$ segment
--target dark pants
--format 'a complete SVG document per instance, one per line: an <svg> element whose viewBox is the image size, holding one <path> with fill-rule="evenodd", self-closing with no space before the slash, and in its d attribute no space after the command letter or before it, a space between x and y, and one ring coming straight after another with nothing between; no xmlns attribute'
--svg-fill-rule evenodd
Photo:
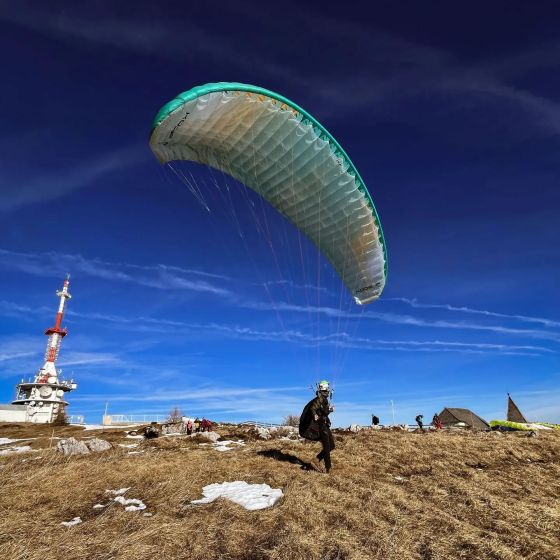
<svg viewBox="0 0 560 560"><path fill-rule="evenodd" d="M327 472L331 469L331 465L330 452L335 449L335 445L333 436L330 429L327 425L320 424L319 429L320 441L322 445L322 451L317 455L317 459L320 461L324 459Z"/></svg>

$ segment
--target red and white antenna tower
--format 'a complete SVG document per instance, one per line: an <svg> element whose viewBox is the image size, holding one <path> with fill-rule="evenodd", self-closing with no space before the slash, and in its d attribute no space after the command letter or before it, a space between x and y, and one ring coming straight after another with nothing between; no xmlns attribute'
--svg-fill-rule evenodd
<svg viewBox="0 0 560 560"><path fill-rule="evenodd" d="M68 333L66 328L61 328L61 324L63 318L66 301L72 297L68 290L70 275L68 274L64 282L62 290L57 291L56 294L60 299L59 307L57 313L54 327L49 328L45 331L45 335L49 336L45 353L45 363L42 369L38 372L36 381L40 382L45 382L52 376L57 377L55 363L59 353L62 340Z"/></svg>
<svg viewBox="0 0 560 560"><path fill-rule="evenodd" d="M67 381L60 379L61 370L56 370L55 364L59 354L62 339L67 335L67 329L61 326L66 302L71 296L68 290L70 279L69 273L64 282L62 290L57 291L56 294L60 299L59 305L54 326L47 329L45 333L48 337L44 363L32 380L27 381L23 380L16 386L17 395L12 404L17 405L25 405L27 409L26 417L27 421L42 423L53 422L59 414L63 412L68 403L64 399L65 393L71 391L77 387L73 380Z"/></svg>

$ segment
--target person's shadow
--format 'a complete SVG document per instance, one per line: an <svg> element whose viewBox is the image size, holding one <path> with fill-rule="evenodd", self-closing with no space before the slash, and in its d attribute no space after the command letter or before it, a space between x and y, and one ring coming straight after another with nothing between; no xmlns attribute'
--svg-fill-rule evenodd
<svg viewBox="0 0 560 560"><path fill-rule="evenodd" d="M258 455L269 458L284 462L288 462L292 464L299 465L302 470L314 470L312 465L301 460L301 459L294 455L286 453L278 449L269 449L267 450L258 451L257 454Z"/></svg>

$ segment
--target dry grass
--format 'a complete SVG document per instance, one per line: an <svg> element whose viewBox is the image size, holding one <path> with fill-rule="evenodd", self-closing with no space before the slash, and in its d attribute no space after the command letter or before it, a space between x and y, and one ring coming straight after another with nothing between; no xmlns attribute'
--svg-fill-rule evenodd
<svg viewBox="0 0 560 560"><path fill-rule="evenodd" d="M50 449L0 459L0 548L3 560L98 559L260 559L357 559L556 559L560 558L560 434L542 434L536 439L517 434L475 433L406 433L373 431L337 435L333 471L329 476L300 468L319 450L317 444L281 440L255 441L242 429L224 425L218 431L229 438L245 438L247 445L222 454L185 437L163 438L139 443L145 454L129 455L124 447L91 456L65 458ZM201 488L209 483L235 480L260 483L283 489L284 499L273 508L251 512L225 500L198 507L189 502L202 496ZM152 518L115 506L93 511L92 504L108 502L104 490L132 486L126 496L143 499ZM90 431L79 434L129 443L122 432L112 430L102 433ZM0 437L24 437L26 428L2 426ZM68 529L59 524L79 515L84 523ZM77 428L56 428L55 435L78 435Z"/></svg>

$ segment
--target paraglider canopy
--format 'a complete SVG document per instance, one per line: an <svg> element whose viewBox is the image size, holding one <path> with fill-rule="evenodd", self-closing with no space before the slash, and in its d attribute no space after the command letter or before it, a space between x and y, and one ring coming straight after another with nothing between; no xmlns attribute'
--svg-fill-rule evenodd
<svg viewBox="0 0 560 560"><path fill-rule="evenodd" d="M301 108L282 96L260 87L237 83L221 82L196 87L181 94L162 107L155 118L150 139L150 147L160 162L165 163L176 160L189 160L219 169L258 193L311 239L331 263L358 304L366 304L378 299L384 287L387 273L387 256L381 225L371 197L360 175L341 146L318 121Z"/></svg>

